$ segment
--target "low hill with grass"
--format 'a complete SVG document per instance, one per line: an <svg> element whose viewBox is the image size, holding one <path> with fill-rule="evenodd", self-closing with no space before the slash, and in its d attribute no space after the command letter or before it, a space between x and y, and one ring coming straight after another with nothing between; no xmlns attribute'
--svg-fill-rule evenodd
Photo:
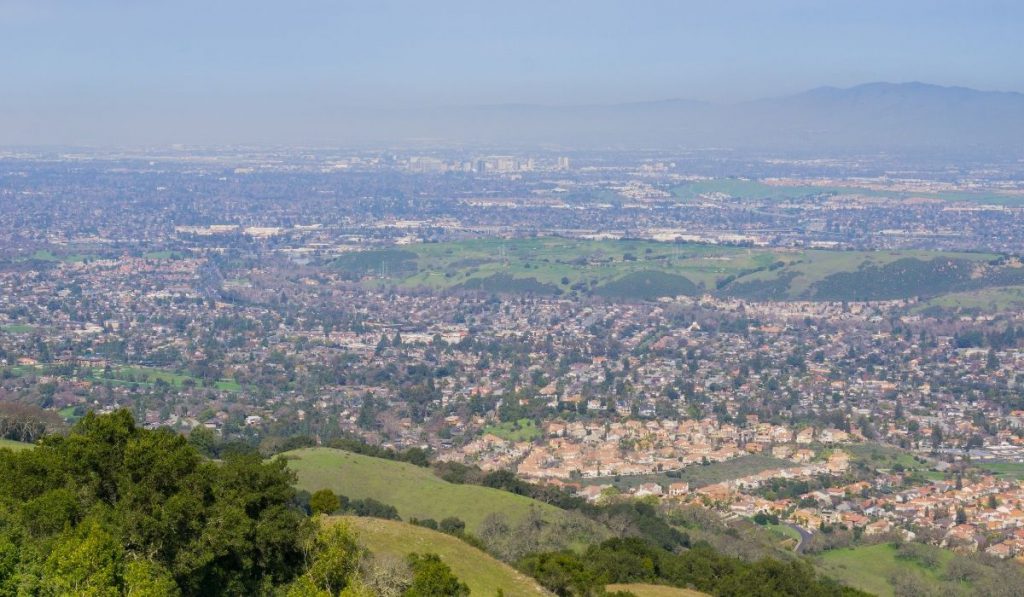
<svg viewBox="0 0 1024 597"><path fill-rule="evenodd" d="M371 518L349 517L339 517L355 529L359 542L374 554L387 554L404 557L411 553L435 553L447 564L458 577L470 587L471 594L488 596L497 595L499 588L506 597L529 597L549 595L536 581L480 550L453 536L429 529L401 522Z"/></svg>
<svg viewBox="0 0 1024 597"><path fill-rule="evenodd" d="M987 557L983 554L959 554L934 546L922 544L905 544L898 547L887 543L829 550L811 558L819 571L845 584L882 597L896 595L1024 595L1024 573L1017 562Z"/></svg>
<svg viewBox="0 0 1024 597"><path fill-rule="evenodd" d="M945 295L1024 285L1024 270L1016 260L990 253L911 250L879 251L803 250L635 240L586 240L553 238L481 239L405 246L401 249L379 249L349 253L323 264L372 286L396 286L411 289L467 291L515 294L600 296L612 300L654 300L658 298L709 293L753 300L859 301L941 297Z"/></svg>
<svg viewBox="0 0 1024 597"><path fill-rule="evenodd" d="M936 561L935 565L924 565L915 560L898 558L897 549L888 544L873 545L827 551L817 558L818 568L843 583L880 596L890 596L894 594L893 580L898 577L917 577L919 584L938 591L941 586L941 574L945 566L952 557L952 552L936 549L934 551Z"/></svg>
<svg viewBox="0 0 1024 597"><path fill-rule="evenodd" d="M298 475L297 487L313 492L324 488L353 499L371 498L395 507L404 521L412 518L441 520L448 517L456 517L465 521L469 532L476 532L484 519L493 513L503 514L511 523L524 519L533 508L545 519L552 520L566 517L568 513L556 507L530 498L491 488L450 483L434 475L430 469L406 463L371 457L331 448L307 448L284 453L290 468Z"/></svg>

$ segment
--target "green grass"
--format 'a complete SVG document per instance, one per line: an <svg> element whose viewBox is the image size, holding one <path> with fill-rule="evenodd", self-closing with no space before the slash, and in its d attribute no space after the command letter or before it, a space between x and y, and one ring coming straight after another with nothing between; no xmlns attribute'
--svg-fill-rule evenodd
<svg viewBox="0 0 1024 597"><path fill-rule="evenodd" d="M182 253L175 251L166 250L162 251L145 252L142 257L145 259L158 260L180 259L184 256Z"/></svg>
<svg viewBox="0 0 1024 597"><path fill-rule="evenodd" d="M457 517L465 521L469 530L475 532L483 520L491 513L502 513L511 521L519 522L535 507L545 519L555 519L567 515L561 509L529 498L486 487L448 483L436 476L428 469L410 464L365 456L330 448L310 448L286 452L284 456L298 476L297 487L313 492L325 488L353 499L372 498L395 507L404 521L412 518L440 520L447 517Z"/></svg>
<svg viewBox="0 0 1024 597"><path fill-rule="evenodd" d="M48 250L37 250L28 259L36 261L54 262L77 263L83 262L87 259L96 257L95 255L83 254L56 254Z"/></svg>
<svg viewBox="0 0 1024 597"><path fill-rule="evenodd" d="M591 241L556 238L506 240L493 239L414 245L403 248L395 262L402 264L402 270L387 275L387 280L408 287L443 289L466 285L473 280L533 279L529 287L537 290L539 285L570 292L573 284L602 285L632 273L648 271L677 274L695 283L713 283L717 276L756 267L756 257L738 249L695 244L680 245L647 241ZM387 261L378 250L360 260L358 254L346 255L334 262L335 267L359 273L378 273L380 263ZM379 266L375 271L367 266L375 264ZM561 283L565 277L569 284Z"/></svg>
<svg viewBox="0 0 1024 597"><path fill-rule="evenodd" d="M767 524L762 527L787 539L792 539L799 542L801 538L800 534L794 529L784 524Z"/></svg>
<svg viewBox="0 0 1024 597"><path fill-rule="evenodd" d="M36 327L28 324L6 324L0 327L4 333L19 334L31 333L35 331Z"/></svg>
<svg viewBox="0 0 1024 597"><path fill-rule="evenodd" d="M350 524L357 533L360 543L373 553L404 557L411 553L435 553L449 566L458 578L469 586L472 595L492 596L497 594L499 589L508 597L550 595L533 580L493 557L455 537L425 528L401 522L370 518L342 517L344 521Z"/></svg>
<svg viewBox="0 0 1024 597"><path fill-rule="evenodd" d="M875 252L746 248L693 243L669 243L637 240L599 241L558 238L527 238L523 239L488 239L409 245L400 250L382 249L345 254L328 265L364 277L364 284L373 287L393 285L430 290L460 289L510 293L603 295L618 300L651 300L662 296L695 295L707 292L752 299L871 300L920 296L928 297L1024 283L1024 269L987 264L997 258L996 254L908 250Z"/></svg>
<svg viewBox="0 0 1024 597"><path fill-rule="evenodd" d="M913 454L897 447L871 442L865 442L858 444L851 444L843 447L851 456L852 463L862 463L872 470L879 469L891 470L899 464L905 471L917 471L923 473L930 472L931 464L918 462ZM941 473L938 474L941 479Z"/></svg>
<svg viewBox="0 0 1024 597"><path fill-rule="evenodd" d="M0 439L0 449L10 449L14 451L18 451L32 448L35 446L32 444L4 439Z"/></svg>
<svg viewBox="0 0 1024 597"><path fill-rule="evenodd" d="M975 462L975 465L982 469L988 470L995 474L1008 477L1019 480L1024 478L1024 463L1010 462Z"/></svg>
<svg viewBox="0 0 1024 597"><path fill-rule="evenodd" d="M156 368L137 366L112 366L111 371L112 377L110 381L126 385L153 386L157 380L161 380L171 386L177 388L184 386L187 381L191 381L197 387L202 387L202 381L190 375L168 371ZM234 379L222 379L214 382L213 387L219 390L236 392L242 388ZM92 368L93 381L102 382L107 381L102 368Z"/></svg>
<svg viewBox="0 0 1024 597"><path fill-rule="evenodd" d="M915 307L915 311L919 312L934 308L957 311L973 311L989 313L996 313L1012 309L1024 309L1024 286L1011 286L1007 287L996 287L977 290L951 293L925 301Z"/></svg>
<svg viewBox="0 0 1024 597"><path fill-rule="evenodd" d="M532 441L540 437L541 432L532 419L521 419L513 422L506 422L485 427L483 432L492 434L508 441Z"/></svg>
<svg viewBox="0 0 1024 597"><path fill-rule="evenodd" d="M615 584L606 586L606 590L610 592L617 591L623 591L631 593L639 597L700 597L707 594L690 589L684 589L660 585L634 583L632 584Z"/></svg>
<svg viewBox="0 0 1024 597"><path fill-rule="evenodd" d="M888 543L839 549L828 551L814 558L818 568L827 575L851 586L883 597L893 595L893 588L889 580L892 575L911 573L920 573L927 581L934 581L937 589L941 584L940 576L943 569L954 556L953 552L933 547L940 563L936 569L927 568L912 560L896 558L896 549Z"/></svg>
<svg viewBox="0 0 1024 597"><path fill-rule="evenodd" d="M151 367L135 366L113 365L110 372L110 377L106 377L104 368L98 367L88 368L78 372L81 378L95 383L123 386L152 387L160 380L175 388L182 388L189 380L198 388L204 387L201 379L183 373L179 373ZM45 364L34 366L17 366L8 368L14 375L19 376L30 374L53 374L51 366ZM231 392L241 391L241 386L236 380L225 378L212 383L215 389Z"/></svg>

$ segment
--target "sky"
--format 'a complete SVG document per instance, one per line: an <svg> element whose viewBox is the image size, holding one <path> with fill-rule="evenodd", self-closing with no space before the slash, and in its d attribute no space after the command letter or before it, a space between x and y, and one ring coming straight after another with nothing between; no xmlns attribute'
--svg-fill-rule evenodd
<svg viewBox="0 0 1024 597"><path fill-rule="evenodd" d="M287 131L314 127L331 115L359 108L437 106L514 103L587 104L682 98L728 102L788 94L824 85L849 86L872 81L917 81L990 90L1024 91L1024 3L1017 0L585 0L359 0L0 0L0 144L155 142L285 138Z"/></svg>

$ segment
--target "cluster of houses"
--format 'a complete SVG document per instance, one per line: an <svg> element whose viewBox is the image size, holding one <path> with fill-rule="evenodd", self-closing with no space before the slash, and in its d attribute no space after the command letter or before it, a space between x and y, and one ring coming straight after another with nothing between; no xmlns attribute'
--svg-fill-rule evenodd
<svg viewBox="0 0 1024 597"><path fill-rule="evenodd" d="M474 464L485 470L514 468L521 477L537 480L563 480L617 476L638 476L678 470L687 466L726 461L745 455L762 452L797 462L809 462L815 454L809 447L812 443L834 444L847 441L850 435L840 430L827 428L818 430L808 427L797 431L784 426L758 422L757 417L751 415L744 426L721 424L715 419L650 420L630 419L607 422L591 422L552 420L544 424L544 436L540 442L518 442L487 434L461 447L442 454L443 458Z"/></svg>

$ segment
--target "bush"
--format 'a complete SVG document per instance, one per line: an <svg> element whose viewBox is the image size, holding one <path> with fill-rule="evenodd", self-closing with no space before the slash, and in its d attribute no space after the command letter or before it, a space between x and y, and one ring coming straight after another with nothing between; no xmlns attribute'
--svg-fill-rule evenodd
<svg viewBox="0 0 1024 597"><path fill-rule="evenodd" d="M436 554L410 554L408 561L412 572L412 580L409 587L404 593L404 597L466 597L470 594L468 586L460 581L452 572L449 566L440 560Z"/></svg>
<svg viewBox="0 0 1024 597"><path fill-rule="evenodd" d="M329 489L321 489L311 495L309 503L310 511L314 514L332 514L338 511L341 505L338 497Z"/></svg>
<svg viewBox="0 0 1024 597"><path fill-rule="evenodd" d="M445 533L453 535L461 535L465 530L466 525L465 522L458 518L454 517L447 517L441 521L438 527L439 530Z"/></svg>

